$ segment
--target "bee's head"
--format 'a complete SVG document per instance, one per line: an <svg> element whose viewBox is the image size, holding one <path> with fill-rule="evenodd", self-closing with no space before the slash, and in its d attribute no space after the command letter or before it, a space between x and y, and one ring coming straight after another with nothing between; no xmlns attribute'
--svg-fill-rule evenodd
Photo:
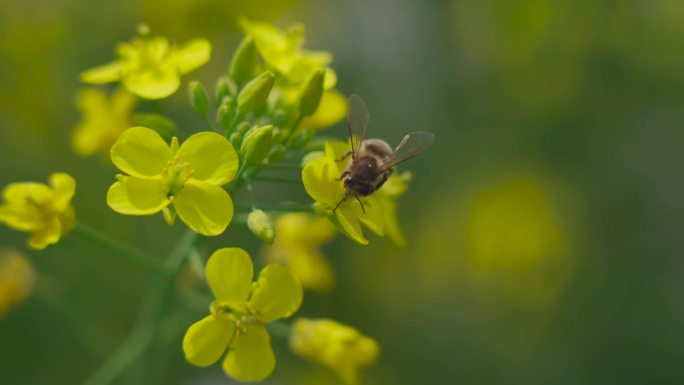
<svg viewBox="0 0 684 385"><path fill-rule="evenodd" d="M365 196L371 194L372 190L370 185L357 180L350 176L345 178L344 183L345 189L353 195L358 195Z"/></svg>

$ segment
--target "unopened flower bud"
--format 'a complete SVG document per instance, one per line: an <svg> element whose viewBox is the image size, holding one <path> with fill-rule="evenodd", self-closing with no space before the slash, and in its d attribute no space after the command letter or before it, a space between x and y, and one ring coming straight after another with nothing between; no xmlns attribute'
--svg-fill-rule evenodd
<svg viewBox="0 0 684 385"><path fill-rule="evenodd" d="M299 109L301 116L309 116L314 114L318 108L324 91L324 81L325 73L324 69L318 69L312 76L305 85L301 95Z"/></svg>
<svg viewBox="0 0 684 385"><path fill-rule="evenodd" d="M275 236L275 230L273 222L268 214L261 210L257 209L252 211L247 218L247 225L251 232L259 238L264 241L270 244L273 243Z"/></svg>
<svg viewBox="0 0 684 385"><path fill-rule="evenodd" d="M240 150L246 161L255 164L261 163L270 152L272 144L273 127L271 124L266 126L256 127L250 131L243 141Z"/></svg>
<svg viewBox="0 0 684 385"><path fill-rule="evenodd" d="M273 145L267 158L268 162L271 163L277 163L281 161L285 156L287 150L285 146L279 143L276 143L278 144Z"/></svg>
<svg viewBox="0 0 684 385"><path fill-rule="evenodd" d="M209 105L209 100L208 95L203 85L198 81L193 81L189 83L189 94L192 106L196 111L202 115L204 115L207 113Z"/></svg>
<svg viewBox="0 0 684 385"><path fill-rule="evenodd" d="M218 80L216 84L215 92L216 102L223 103L224 98L228 96L235 96L237 93L237 87L234 81L230 77L226 76L221 76Z"/></svg>
<svg viewBox="0 0 684 385"><path fill-rule="evenodd" d="M236 114L236 107L232 100L229 96L224 99L224 101L217 111L217 121L220 127L228 131L231 127Z"/></svg>
<svg viewBox="0 0 684 385"><path fill-rule="evenodd" d="M235 82L239 84L245 83L257 73L259 65L258 65L256 48L252 38L250 36L246 36L237 48L233 55L230 70L230 75Z"/></svg>
<svg viewBox="0 0 684 385"><path fill-rule="evenodd" d="M238 99L238 110L244 114L254 111L264 105L275 82L275 76L272 72L268 71L263 73L248 83L239 94Z"/></svg>

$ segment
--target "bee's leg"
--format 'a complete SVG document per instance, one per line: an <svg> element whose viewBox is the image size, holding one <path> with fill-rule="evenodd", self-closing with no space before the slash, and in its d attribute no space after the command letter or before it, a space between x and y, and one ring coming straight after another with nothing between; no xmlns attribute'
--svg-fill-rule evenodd
<svg viewBox="0 0 684 385"><path fill-rule="evenodd" d="M349 150L340 158L335 161L338 162L346 160L349 156L351 156L353 154L353 150Z"/></svg>
<svg viewBox="0 0 684 385"><path fill-rule="evenodd" d="M346 171L343 172L338 179L335 180L340 181L350 174L351 172L346 170Z"/></svg>
<svg viewBox="0 0 684 385"><path fill-rule="evenodd" d="M365 212L365 208L363 203L361 199L360 199L358 195L354 195L355 199L360 203L362 210L363 214L367 213Z"/></svg>

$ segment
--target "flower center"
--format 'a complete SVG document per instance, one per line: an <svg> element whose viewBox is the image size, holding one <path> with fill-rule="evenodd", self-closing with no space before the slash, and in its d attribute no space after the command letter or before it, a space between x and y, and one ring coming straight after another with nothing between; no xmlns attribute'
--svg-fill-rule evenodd
<svg viewBox="0 0 684 385"><path fill-rule="evenodd" d="M183 188L186 182L191 178L194 173L194 170L190 168L190 164L179 159L178 156L174 156L167 164L164 170L163 177L163 185L168 197L178 194Z"/></svg>

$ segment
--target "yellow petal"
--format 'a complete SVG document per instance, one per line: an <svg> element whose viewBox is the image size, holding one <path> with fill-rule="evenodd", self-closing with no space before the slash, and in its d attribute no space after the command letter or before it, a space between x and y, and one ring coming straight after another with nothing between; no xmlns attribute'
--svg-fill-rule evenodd
<svg viewBox="0 0 684 385"><path fill-rule="evenodd" d="M54 198L54 192L47 186L43 184L31 182L18 182L10 184L3 189L3 198L7 202L0 207L0 221L10 227L20 231L35 231L43 228L44 216L38 208L42 206L50 207Z"/></svg>
<svg viewBox="0 0 684 385"><path fill-rule="evenodd" d="M261 272L249 302L251 308L261 315L260 320L265 323L271 322L276 319L288 317L299 309L302 302L303 294L302 288L300 283L288 269L281 265L277 264L268 264Z"/></svg>
<svg viewBox="0 0 684 385"><path fill-rule="evenodd" d="M176 155L182 160L189 163L192 170L194 171L193 178L216 185L223 185L229 182L234 178L238 168L238 157L236 152L228 140L223 136L213 132L202 132L190 136L181 146Z"/></svg>
<svg viewBox="0 0 684 385"><path fill-rule="evenodd" d="M270 342L270 337L265 328L259 325L254 325L247 328L246 334L237 334L231 349L223 364L223 368L226 373L233 378L239 381L260 381L269 376L275 367L275 357Z"/></svg>
<svg viewBox="0 0 684 385"><path fill-rule="evenodd" d="M233 322L221 315L209 315L189 327L183 339L182 347L186 360L190 363L197 366L204 367L211 365L219 360L226 350L235 332L235 326Z"/></svg>
<svg viewBox="0 0 684 385"><path fill-rule="evenodd" d="M38 250L42 250L48 245L57 243L60 238L62 232L61 229L61 225L59 221L56 217L53 217L43 223L43 227L37 231L33 233L28 242L29 247Z"/></svg>
<svg viewBox="0 0 684 385"><path fill-rule="evenodd" d="M69 205L71 200L75 193L76 181L69 174L63 173L54 173L49 176L50 183L54 190L54 207L60 211L66 209Z"/></svg>
<svg viewBox="0 0 684 385"><path fill-rule="evenodd" d="M308 162L302 171L302 180L306 191L315 201L320 202L332 209L334 208L344 195L344 188L341 181L337 180L339 177L338 169L333 160L327 157L321 157Z"/></svg>
<svg viewBox="0 0 684 385"><path fill-rule="evenodd" d="M161 181L156 179L143 179L135 177L120 177L120 180L114 183L109 189L107 193L107 204L115 211L121 214L128 215L148 215L156 213L160 211L170 203L163 188Z"/></svg>
<svg viewBox="0 0 684 385"><path fill-rule="evenodd" d="M116 81L120 79L121 73L121 66L118 60L110 63L99 66L85 71L80 74L80 80L85 83L94 84L102 84Z"/></svg>
<svg viewBox="0 0 684 385"><path fill-rule="evenodd" d="M233 213L233 203L228 193L220 187L205 182L190 180L185 185L181 191L175 197L174 206L181 219L193 230L203 235L212 236L221 234L226 228L232 219Z"/></svg>
<svg viewBox="0 0 684 385"><path fill-rule="evenodd" d="M354 200L351 204L352 208L361 222L365 225L378 236L384 236L385 232L385 214L383 207L375 196L368 196L370 197L361 198L364 205L362 209L358 201Z"/></svg>
<svg viewBox="0 0 684 385"><path fill-rule="evenodd" d="M214 252L210 257L206 265L205 275L209 286L219 302L223 302L229 305L234 304L240 304L246 301L252 289L253 267L250 256L242 249L238 248L223 248Z"/></svg>
<svg viewBox="0 0 684 385"><path fill-rule="evenodd" d="M156 131L145 127L132 127L123 132L111 149L111 158L113 162L119 169L128 174L136 177L149 178L158 177L162 175L163 171L172 155L169 147L167 144Z"/></svg>
<svg viewBox="0 0 684 385"><path fill-rule="evenodd" d="M211 52L211 44L205 39L195 39L185 44L176 51L173 56L174 61L182 74L187 73L201 66L210 60Z"/></svg>
<svg viewBox="0 0 684 385"><path fill-rule="evenodd" d="M389 238L399 246L402 247L406 246L406 240L400 227L396 211L396 201L389 198L379 198L378 200L381 204L384 217L385 227L386 232Z"/></svg>
<svg viewBox="0 0 684 385"><path fill-rule="evenodd" d="M358 213L355 211L354 206L350 206L349 202L345 202L337 209L334 215L329 217L332 223L336 225L341 232L348 237L360 244L368 244L368 241L365 237L362 230L361 225L358 219Z"/></svg>
<svg viewBox="0 0 684 385"><path fill-rule="evenodd" d="M134 94L146 99L162 99L174 93L180 86L180 77L177 69L171 66L165 66L165 67L152 70L137 71L133 71L129 73L123 78L123 82L127 89Z"/></svg>

